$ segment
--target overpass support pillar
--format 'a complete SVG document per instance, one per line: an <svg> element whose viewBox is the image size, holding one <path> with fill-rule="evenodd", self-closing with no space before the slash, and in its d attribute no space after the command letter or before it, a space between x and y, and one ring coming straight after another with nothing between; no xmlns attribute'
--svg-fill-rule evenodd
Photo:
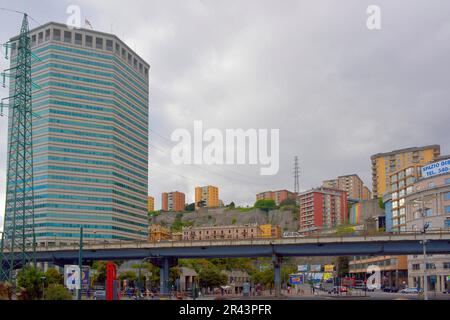
<svg viewBox="0 0 450 320"><path fill-rule="evenodd" d="M278 299L279 298L282 296L281 291L281 273L282 257L275 255L273 255L272 260L274 268L274 275L275 291L275 295Z"/></svg>
<svg viewBox="0 0 450 320"><path fill-rule="evenodd" d="M161 262L160 269L160 294L164 295L169 293L169 259L167 258L163 258Z"/></svg>

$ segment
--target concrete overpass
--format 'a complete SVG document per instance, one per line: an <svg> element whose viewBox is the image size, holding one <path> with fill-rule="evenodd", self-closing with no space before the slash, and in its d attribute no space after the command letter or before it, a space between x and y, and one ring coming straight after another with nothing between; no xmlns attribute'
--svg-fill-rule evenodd
<svg viewBox="0 0 450 320"><path fill-rule="evenodd" d="M197 241L164 241L156 243L138 242L92 243L84 242L82 254L84 261L103 260L136 260L147 258L160 267L161 277L161 292L166 294L170 266L176 264L178 258L220 258L243 257L271 257L274 265L276 288L279 288L281 276L281 258L287 256L313 256L396 255L422 254L423 250L422 240L424 235L417 233L398 234L369 236L329 236L271 239L219 240ZM72 264L78 264L79 246L74 245L37 247L36 258L38 262L51 262L57 265ZM450 253L450 232L430 232L426 234L427 244L427 254L443 254Z"/></svg>

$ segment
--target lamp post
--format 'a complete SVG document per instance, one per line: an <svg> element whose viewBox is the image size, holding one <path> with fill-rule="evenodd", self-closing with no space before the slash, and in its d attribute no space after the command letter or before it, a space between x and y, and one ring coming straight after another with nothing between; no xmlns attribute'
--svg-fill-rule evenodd
<svg viewBox="0 0 450 320"><path fill-rule="evenodd" d="M142 290L141 283L141 269L143 262L149 258L150 257L146 257L142 259L139 265L138 274L138 289L140 295L141 292L141 288Z"/></svg>
<svg viewBox="0 0 450 320"><path fill-rule="evenodd" d="M80 231L79 250L79 273L79 283L80 287L77 293L77 300L81 300L82 290L82 259L83 241L83 227L80 227Z"/></svg>
<svg viewBox="0 0 450 320"><path fill-rule="evenodd" d="M45 288L45 283L46 277L44 276L41 277L42 283L42 300L46 299L45 298L45 292L44 294Z"/></svg>

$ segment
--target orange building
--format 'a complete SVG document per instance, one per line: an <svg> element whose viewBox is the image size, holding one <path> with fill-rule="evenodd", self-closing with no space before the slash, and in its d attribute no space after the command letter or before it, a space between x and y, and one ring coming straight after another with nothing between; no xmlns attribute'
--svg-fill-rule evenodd
<svg viewBox="0 0 450 320"><path fill-rule="evenodd" d="M197 209L200 207L204 207L213 208L218 207L220 206L219 197L219 190L217 187L209 185L209 186L200 187L196 187L195 190L195 208Z"/></svg>
<svg viewBox="0 0 450 320"><path fill-rule="evenodd" d="M175 191L174 192L164 193L162 193L162 210L165 211L176 211L174 212L184 211L185 207L185 194L181 192Z"/></svg>
<svg viewBox="0 0 450 320"><path fill-rule="evenodd" d="M150 212L154 211L154 197L150 196L148 196L148 212Z"/></svg>
<svg viewBox="0 0 450 320"><path fill-rule="evenodd" d="M283 201L289 198L290 199L296 199L296 194L287 190L279 190L277 191L268 191L260 193L256 195L256 200L274 200L276 204L277 205L278 205Z"/></svg>
<svg viewBox="0 0 450 320"><path fill-rule="evenodd" d="M171 239L171 233L169 229L165 228L158 224L153 224L149 226L149 239L148 237L149 242L157 242L163 240L167 240Z"/></svg>

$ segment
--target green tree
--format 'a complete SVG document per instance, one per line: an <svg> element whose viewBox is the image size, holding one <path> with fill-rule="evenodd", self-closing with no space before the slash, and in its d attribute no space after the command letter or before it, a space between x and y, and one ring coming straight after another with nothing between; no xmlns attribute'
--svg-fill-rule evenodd
<svg viewBox="0 0 450 320"><path fill-rule="evenodd" d="M297 206L296 200L291 198L288 198L280 202L280 207L287 206Z"/></svg>
<svg viewBox="0 0 450 320"><path fill-rule="evenodd" d="M73 299L71 294L63 285L59 284L50 284L46 290L44 296L45 300L71 300Z"/></svg>
<svg viewBox="0 0 450 320"><path fill-rule="evenodd" d="M380 208L384 210L385 208L385 203L384 205L383 200L382 198L378 198L378 204Z"/></svg>
<svg viewBox="0 0 450 320"><path fill-rule="evenodd" d="M337 266L338 276L341 277L342 277L348 274L349 272L349 257L345 256L339 256L337 259Z"/></svg>
<svg viewBox="0 0 450 320"><path fill-rule="evenodd" d="M226 275L220 271L220 269L219 269L215 267L211 268L205 268L201 270L199 274L199 278L201 283L204 287L216 287L221 286L226 284L228 279Z"/></svg>
<svg viewBox="0 0 450 320"><path fill-rule="evenodd" d="M93 264L92 268L97 271L93 279L94 282L104 284L106 280L106 262L104 261L95 261Z"/></svg>
<svg viewBox="0 0 450 320"><path fill-rule="evenodd" d="M186 204L185 209L185 211L192 212L190 211L195 211L195 203L189 203L191 204Z"/></svg>
<svg viewBox="0 0 450 320"><path fill-rule="evenodd" d="M44 273L38 269L33 267L27 267L23 268L18 272L17 279L19 287L23 288L22 296L24 300L34 300L42 298L42 284Z"/></svg>
<svg viewBox="0 0 450 320"><path fill-rule="evenodd" d="M275 201L270 199L260 199L262 200L257 200L254 205L254 208L258 208L260 209L269 212L267 211L273 210L277 208Z"/></svg>
<svg viewBox="0 0 450 320"><path fill-rule="evenodd" d="M232 202L226 206L228 207L226 208L233 209L235 208L235 203L233 202Z"/></svg>
<svg viewBox="0 0 450 320"><path fill-rule="evenodd" d="M119 277L120 280L127 280L129 282L133 282L133 283L137 280L137 276L136 272L130 270L120 274Z"/></svg>
<svg viewBox="0 0 450 320"><path fill-rule="evenodd" d="M64 281L64 277L63 274L59 273L55 268L50 268L44 273L45 279L45 284L48 286L52 284L60 284L62 285Z"/></svg>

